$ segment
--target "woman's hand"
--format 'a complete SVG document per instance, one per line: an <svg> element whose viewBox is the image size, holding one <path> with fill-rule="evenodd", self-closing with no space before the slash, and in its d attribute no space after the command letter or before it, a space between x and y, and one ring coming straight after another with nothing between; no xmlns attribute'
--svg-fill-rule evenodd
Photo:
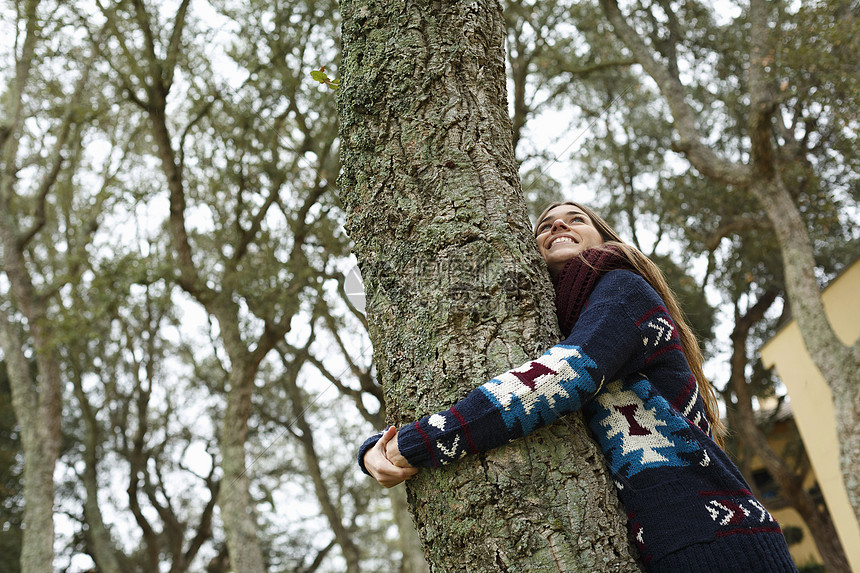
<svg viewBox="0 0 860 573"><path fill-rule="evenodd" d="M380 439L364 456L364 464L369 473L382 485L388 489L408 479L417 473L419 469L411 467L399 451L397 444L397 430L392 426L385 431ZM392 458L387 457L387 452L391 452Z"/></svg>
<svg viewBox="0 0 860 573"><path fill-rule="evenodd" d="M413 469L405 457L400 454L397 437L397 433L395 433L394 438L387 442L385 449L385 456L390 463L400 468L406 468Z"/></svg>

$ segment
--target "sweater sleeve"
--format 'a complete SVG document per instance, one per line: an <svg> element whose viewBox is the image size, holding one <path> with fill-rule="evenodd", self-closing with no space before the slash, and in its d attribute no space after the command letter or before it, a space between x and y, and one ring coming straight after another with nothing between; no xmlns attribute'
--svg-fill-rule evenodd
<svg viewBox="0 0 860 573"><path fill-rule="evenodd" d="M637 323L631 318L630 305L641 306L649 304L639 299L638 282L625 276L620 284L616 278L604 285L608 274L593 292L588 304L567 339L550 349L540 357L496 377L474 390L449 409L424 417L399 429L398 446L401 454L415 467L436 467L447 464L468 454L487 451L510 442L554 421L561 416L578 410L607 383L639 368L642 363L642 337ZM615 271L632 277L639 277L626 271ZM634 284L624 284L631 279Z"/></svg>
<svg viewBox="0 0 860 573"><path fill-rule="evenodd" d="M364 461L364 457L368 450L370 450L380 440L384 433L384 431L380 431L368 438L360 447L358 453L358 463L362 472L368 475L371 475L366 468Z"/></svg>

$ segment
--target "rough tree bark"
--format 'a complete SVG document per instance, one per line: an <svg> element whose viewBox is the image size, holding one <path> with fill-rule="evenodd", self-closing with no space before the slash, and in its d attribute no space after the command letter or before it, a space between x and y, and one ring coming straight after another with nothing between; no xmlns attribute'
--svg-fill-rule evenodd
<svg viewBox="0 0 860 573"><path fill-rule="evenodd" d="M511 125L507 112L501 7L493 1L431 3L418 1L350 0L342 2L343 46L339 100L342 171L339 187L347 213L347 225L366 284L369 328L390 422L402 423L446 407L494 375L538 355L559 338L549 280L531 236L512 151ZM465 459L442 470L424 471L408 483L410 504L433 571L628 571L639 569L629 547L623 516L600 451L587 434L579 416L572 416L495 452Z"/></svg>
<svg viewBox="0 0 860 573"><path fill-rule="evenodd" d="M840 340L828 321L814 273L815 261L811 241L804 221L783 179L779 144L774 136L774 117L778 109L774 80L768 71L773 56L770 48L772 30L768 3L764 0L751 0L749 11L750 34L748 80L750 107L748 130L750 145L750 157L747 163L735 162L719 155L705 144L707 134L700 133L695 112L687 100L688 91L670 67L659 61L652 49L627 22L616 0L600 0L616 35L622 40L645 70L657 83L671 111L679 139L676 146L699 172L724 183L749 188L759 201L774 229L782 255L786 286L793 317L797 320L806 348L833 392L841 456L841 470L855 515L860 522L860 434L856 430L860 421L860 340L847 344Z"/></svg>

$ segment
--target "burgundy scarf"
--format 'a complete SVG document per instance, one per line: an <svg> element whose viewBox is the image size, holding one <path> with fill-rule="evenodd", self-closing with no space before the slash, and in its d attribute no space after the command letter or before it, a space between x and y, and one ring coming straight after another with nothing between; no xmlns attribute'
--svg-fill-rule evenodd
<svg viewBox="0 0 860 573"><path fill-rule="evenodd" d="M619 249L613 246L602 246L584 251L567 262L561 272L552 278L555 289L557 315L562 334L565 338L570 334L587 300L597 283L607 272L620 269L635 270L631 263L621 253Z"/></svg>

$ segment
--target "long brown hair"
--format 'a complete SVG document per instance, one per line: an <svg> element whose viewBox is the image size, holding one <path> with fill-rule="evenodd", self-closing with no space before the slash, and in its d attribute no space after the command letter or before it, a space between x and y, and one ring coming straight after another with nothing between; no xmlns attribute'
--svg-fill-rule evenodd
<svg viewBox="0 0 860 573"><path fill-rule="evenodd" d="M698 388L704 402L707 418L715 441L721 446L727 431L719 416L719 407L715 391L703 372L704 359L697 340L686 320L674 294L658 267L638 249L624 242L615 230L601 217L587 206L571 201L553 203L546 207L537 220L534 231L536 237L541 223L551 209L564 205L575 206L588 216L604 241L604 245L613 245L630 262L633 267L655 290L664 302L669 313L676 326L684 354L697 383Z"/></svg>

